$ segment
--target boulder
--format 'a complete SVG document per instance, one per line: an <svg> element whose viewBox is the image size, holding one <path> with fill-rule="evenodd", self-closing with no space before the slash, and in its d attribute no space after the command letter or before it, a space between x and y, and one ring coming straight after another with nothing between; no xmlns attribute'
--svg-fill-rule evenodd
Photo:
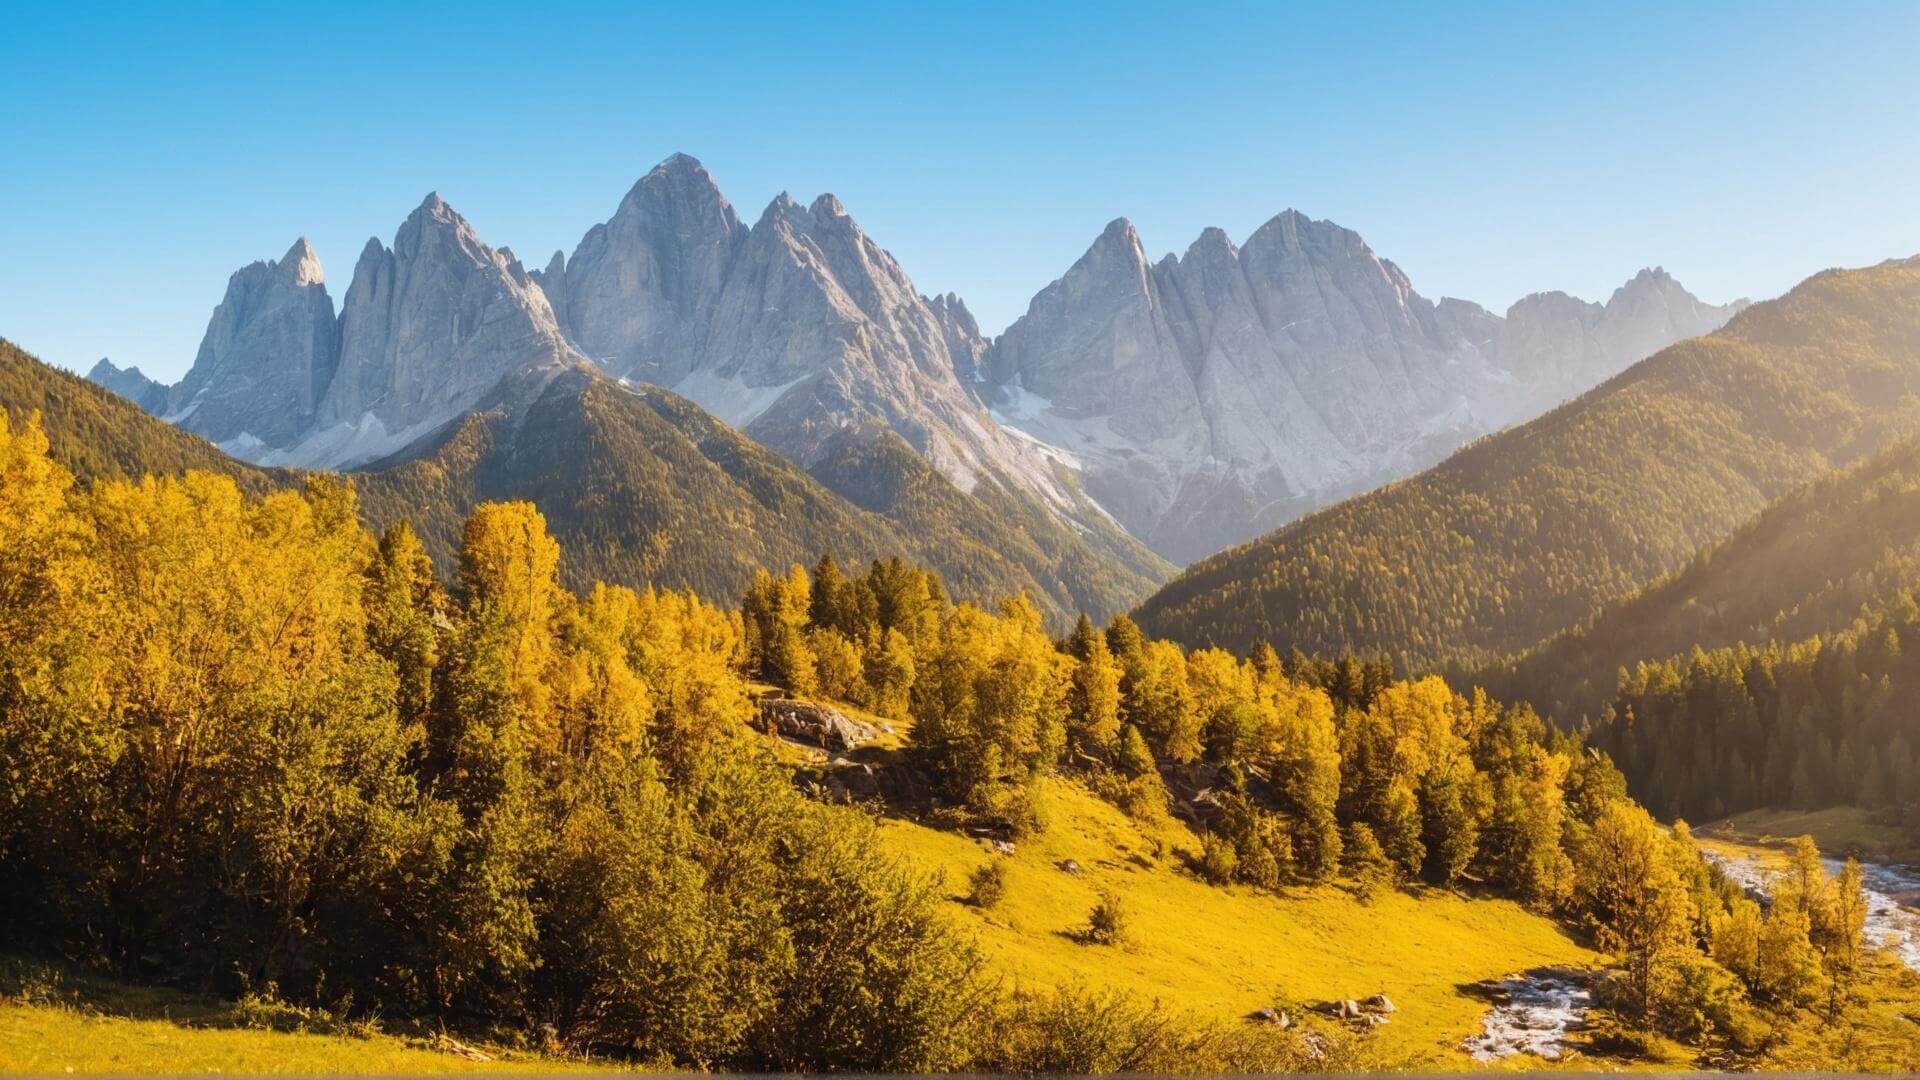
<svg viewBox="0 0 1920 1080"><path fill-rule="evenodd" d="M1292 1026L1292 1020L1289 1014L1279 1009L1271 1007L1266 1007L1249 1014L1249 1019L1255 1022L1274 1025L1282 1030L1286 1030Z"/></svg>
<svg viewBox="0 0 1920 1080"><path fill-rule="evenodd" d="M1376 994L1366 999L1364 1004L1369 1011L1382 1014L1390 1014L1396 1012L1397 1008L1385 994Z"/></svg>
<svg viewBox="0 0 1920 1080"><path fill-rule="evenodd" d="M855 720L830 707L795 700L770 698L760 701L760 716L763 727L770 732L832 751L847 751L873 739L880 733L873 727Z"/></svg>
<svg viewBox="0 0 1920 1080"><path fill-rule="evenodd" d="M1358 1002L1352 999L1341 999L1335 1006L1335 1015L1342 1019L1356 1019L1364 1014Z"/></svg>
<svg viewBox="0 0 1920 1080"><path fill-rule="evenodd" d="M1070 859L1065 859L1058 864L1058 869L1071 875L1079 876L1082 872L1082 867L1076 860Z"/></svg>

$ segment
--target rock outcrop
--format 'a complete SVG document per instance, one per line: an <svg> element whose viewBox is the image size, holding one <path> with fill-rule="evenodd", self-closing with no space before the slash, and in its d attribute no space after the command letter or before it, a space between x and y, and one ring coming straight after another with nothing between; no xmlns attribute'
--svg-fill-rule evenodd
<svg viewBox="0 0 1920 1080"><path fill-rule="evenodd" d="M760 719L766 731L831 751L840 752L851 750L879 736L882 732L874 726L857 721L830 707L795 700L769 698L759 702Z"/></svg>

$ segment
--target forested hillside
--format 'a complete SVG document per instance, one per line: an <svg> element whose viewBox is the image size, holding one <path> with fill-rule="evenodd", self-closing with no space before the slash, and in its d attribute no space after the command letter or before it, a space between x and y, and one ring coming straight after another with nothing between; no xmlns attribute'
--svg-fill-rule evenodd
<svg viewBox="0 0 1920 1080"><path fill-rule="evenodd" d="M1920 717L1911 706L1920 692L1920 608L1911 592L1902 590L1842 630L1785 643L1743 644L1635 665L1621 683L1591 741L1616 757L1638 797L1660 813L1702 820L1759 808L1789 807L1809 810L1847 804L1906 812L1909 826L1920 833Z"/></svg>
<svg viewBox="0 0 1920 1080"><path fill-rule="evenodd" d="M862 460L870 482L888 489L866 507L847 501L786 460L676 395L651 387L628 388L587 370L570 370L554 378L524 403L472 414L427 454L353 473L369 521L378 527L410 518L437 559L451 556L464 515L484 501L519 497L540 506L569 556L565 573L576 588L596 580L694 590L716 600L738 599L758 567L806 561L825 551L854 562L904 555L939 567L963 597L1029 594L1056 625L1080 610L1117 611L1151 584L1114 563L1097 560L1062 567L1060 551L1074 552L1073 544L1038 545L1020 523L988 512L903 447L893 460Z"/></svg>
<svg viewBox="0 0 1920 1080"><path fill-rule="evenodd" d="M1537 421L1487 438L1419 476L1346 502L1194 566L1141 607L1142 626L1187 642L1245 648L1262 641L1324 655L1347 650L1384 653L1416 669L1448 664L1485 665L1587 620L1605 604L1685 565L1702 548L1723 539L1774 499L1801 484L1870 455L1920 426L1920 259L1817 274L1783 297L1747 310L1718 333L1674 345Z"/></svg>
<svg viewBox="0 0 1920 1080"><path fill-rule="evenodd" d="M1920 586L1920 439L1908 439L1853 467L1784 496L1723 542L1699 554L1681 571L1606 609L1588 626L1557 636L1516 661L1479 673L1478 680L1505 696L1526 699L1545 713L1567 721L1597 716L1613 697L1620 674L1640 662L1682 657L1696 647L1715 649L1740 643L1792 642L1847 630Z"/></svg>
<svg viewBox="0 0 1920 1080"><path fill-rule="evenodd" d="M297 482L297 474L287 470L266 470L235 460L204 439L149 416L136 405L77 376L51 367L0 337L0 408L19 423L36 410L41 413L53 458L80 478L135 478L148 474L177 475L188 469L208 470L232 477L242 488L255 493Z"/></svg>

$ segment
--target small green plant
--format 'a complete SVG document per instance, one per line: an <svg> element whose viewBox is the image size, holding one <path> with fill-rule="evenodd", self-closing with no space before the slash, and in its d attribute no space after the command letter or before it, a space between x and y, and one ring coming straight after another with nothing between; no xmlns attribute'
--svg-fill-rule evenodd
<svg viewBox="0 0 1920 1080"><path fill-rule="evenodd" d="M969 880L970 887L966 899L972 906L985 910L995 907L1004 897L1007 886L1005 866L1000 859L991 859L974 871Z"/></svg>
<svg viewBox="0 0 1920 1080"><path fill-rule="evenodd" d="M1129 939L1129 917L1121 898L1113 892L1103 892L1090 912L1088 925L1082 935L1084 940L1090 944L1111 945L1122 945Z"/></svg>

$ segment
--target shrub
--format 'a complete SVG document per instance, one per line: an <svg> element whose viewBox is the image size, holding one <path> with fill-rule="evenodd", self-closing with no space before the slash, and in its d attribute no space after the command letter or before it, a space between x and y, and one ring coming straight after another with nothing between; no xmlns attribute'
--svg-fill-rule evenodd
<svg viewBox="0 0 1920 1080"><path fill-rule="evenodd" d="M1004 897L1006 889L1006 876L1004 863L996 859L991 859L976 869L970 877L970 886L967 898L968 903L983 910L994 908Z"/></svg>
<svg viewBox="0 0 1920 1080"><path fill-rule="evenodd" d="M1088 925L1083 934L1084 940L1091 944L1122 945L1129 939L1129 917L1122 900L1116 893L1104 892L1090 912Z"/></svg>
<svg viewBox="0 0 1920 1080"><path fill-rule="evenodd" d="M1210 882L1217 885L1225 885L1234 880L1240 860L1231 842L1218 834L1209 832L1203 838L1202 854L1199 865L1202 875Z"/></svg>

